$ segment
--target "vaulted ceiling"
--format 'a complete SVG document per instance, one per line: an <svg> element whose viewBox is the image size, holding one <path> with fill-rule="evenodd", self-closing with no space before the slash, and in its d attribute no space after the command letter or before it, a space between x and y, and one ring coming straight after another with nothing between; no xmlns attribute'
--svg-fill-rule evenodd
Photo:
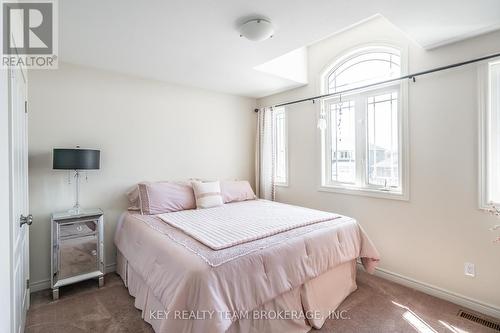
<svg viewBox="0 0 500 333"><path fill-rule="evenodd" d="M500 28L500 0L457 1L453 0L350 0L293 0L149 0L145 1L129 0L59 0L60 61L64 61L163 81L245 96L259 97L296 86L297 82L259 71L255 67L294 50L312 43L376 14L381 14L424 48L432 48ZM276 37L256 44L238 36L237 27L244 18L262 16L270 18L276 27Z"/></svg>

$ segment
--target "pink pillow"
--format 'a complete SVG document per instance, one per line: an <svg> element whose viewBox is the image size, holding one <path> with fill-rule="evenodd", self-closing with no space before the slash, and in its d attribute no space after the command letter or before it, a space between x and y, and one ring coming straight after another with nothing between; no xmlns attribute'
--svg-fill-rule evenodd
<svg viewBox="0 0 500 333"><path fill-rule="evenodd" d="M129 205L128 210L133 211L140 211L140 203L138 186L136 185L135 187L126 193L127 197L128 197Z"/></svg>
<svg viewBox="0 0 500 333"><path fill-rule="evenodd" d="M186 183L178 182L143 182L138 184L141 214L152 215L191 209L196 209L194 193L191 185Z"/></svg>
<svg viewBox="0 0 500 333"><path fill-rule="evenodd" d="M248 181L221 181L220 184L221 191L224 203L236 202L241 201L252 200L257 199Z"/></svg>

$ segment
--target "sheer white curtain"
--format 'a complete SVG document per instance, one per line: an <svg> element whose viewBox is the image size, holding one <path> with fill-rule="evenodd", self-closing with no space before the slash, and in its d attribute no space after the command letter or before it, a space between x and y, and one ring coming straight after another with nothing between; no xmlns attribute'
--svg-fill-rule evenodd
<svg viewBox="0 0 500 333"><path fill-rule="evenodd" d="M258 118L256 142L256 193L259 198L270 200L275 200L274 167L275 160L273 150L273 122L274 120L272 108L263 108L258 110Z"/></svg>

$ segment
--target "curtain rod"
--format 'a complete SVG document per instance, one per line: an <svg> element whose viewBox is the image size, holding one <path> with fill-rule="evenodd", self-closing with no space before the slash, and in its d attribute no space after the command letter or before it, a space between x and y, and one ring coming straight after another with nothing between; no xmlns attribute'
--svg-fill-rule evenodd
<svg viewBox="0 0 500 333"><path fill-rule="evenodd" d="M411 79L415 82L416 77L432 73L466 65L486 60L493 58L500 57L500 53L499 53L489 55L462 62L439 67L410 74L406 75L396 78L383 81L341 91L297 100L292 101L274 105L271 107L280 107L299 103L308 101L312 101L325 98L343 94L354 91L394 82L407 79ZM258 113L259 109L256 109L254 111Z"/></svg>

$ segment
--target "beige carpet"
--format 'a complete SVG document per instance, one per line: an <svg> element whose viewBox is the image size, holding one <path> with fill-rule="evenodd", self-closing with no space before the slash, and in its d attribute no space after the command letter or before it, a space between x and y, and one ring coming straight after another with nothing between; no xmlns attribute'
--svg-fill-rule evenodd
<svg viewBox="0 0 500 333"><path fill-rule="evenodd" d="M339 310L344 310L349 319L332 319L326 322L321 330L311 332L341 332L372 333L405 332L430 333L434 332L463 333L483 332L488 333L498 332L456 316L461 307L456 305L382 279L361 272L358 277L358 289L343 302ZM134 299L129 295L120 278L114 274L107 274L105 280L105 286L98 290L96 281L87 281L60 289L60 300L53 302L49 291L43 291L32 294L32 303L28 314L26 332L62 333L85 332L131 332L135 333L153 332L152 328L141 319L141 312L133 307Z"/></svg>

